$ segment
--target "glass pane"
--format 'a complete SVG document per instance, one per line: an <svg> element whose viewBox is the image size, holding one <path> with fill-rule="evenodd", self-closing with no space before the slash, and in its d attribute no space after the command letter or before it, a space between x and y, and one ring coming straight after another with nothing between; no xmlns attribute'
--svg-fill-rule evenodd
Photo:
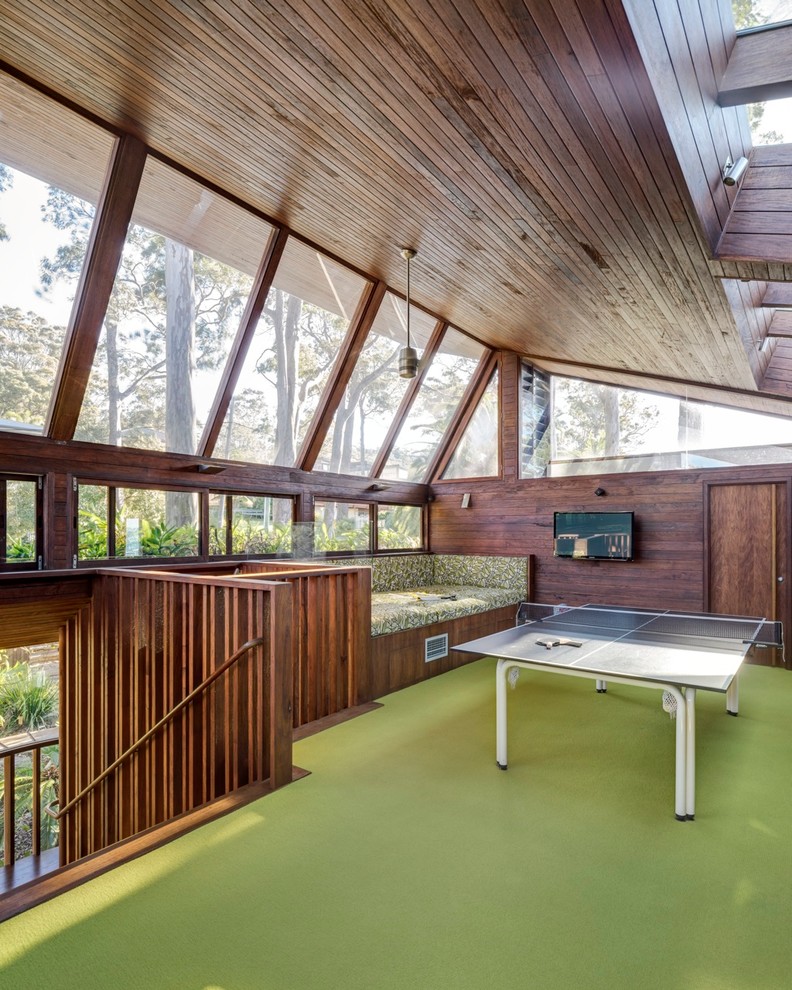
<svg viewBox="0 0 792 990"><path fill-rule="evenodd" d="M227 555L227 539L230 525L231 544L230 553L237 555L290 554L292 550L292 531L293 503L291 499L260 495L232 495L230 517L227 511L228 495L212 494L210 498L210 555Z"/></svg>
<svg viewBox="0 0 792 990"><path fill-rule="evenodd" d="M233 553L260 554L289 554L292 548L292 526L293 504L291 499L264 496L234 495L232 501L232 541Z"/></svg>
<svg viewBox="0 0 792 990"><path fill-rule="evenodd" d="M292 238L288 243L250 347L214 453L218 457L286 466L293 465L354 314L366 282L359 276Z"/></svg>
<svg viewBox="0 0 792 990"><path fill-rule="evenodd" d="M109 554L108 545L108 503L109 489L104 486L80 485L78 489L78 559L82 560L107 558Z"/></svg>
<svg viewBox="0 0 792 990"><path fill-rule="evenodd" d="M486 477L497 476L499 472L499 430L498 376L496 372L487 388L456 449L443 477L449 479Z"/></svg>
<svg viewBox="0 0 792 990"><path fill-rule="evenodd" d="M0 650L0 737L57 726L59 719L59 644L55 642ZM17 780L19 784L20 762L30 768L30 761L23 757L17 759Z"/></svg>
<svg viewBox="0 0 792 990"><path fill-rule="evenodd" d="M0 740L5 741L10 737L48 729L56 736L59 722L59 643L54 642L0 650ZM42 809L57 800L59 785L59 769L58 748L57 744L42 747L40 760L41 778L37 796L33 791L33 762L36 758L33 751L19 753L13 761L14 780L0 776L0 865L2 865L3 831L5 827L2 793L7 783L15 792L15 857L17 861L31 855L33 846L32 807L37 800ZM40 839L42 851L58 845L58 822L43 812L40 816Z"/></svg>
<svg viewBox="0 0 792 990"><path fill-rule="evenodd" d="M422 533L422 510L420 506L395 506L380 505L377 510L378 544L378 550L419 549L423 546Z"/></svg>
<svg viewBox="0 0 792 990"><path fill-rule="evenodd" d="M719 406L672 396L664 396L569 379L553 378L553 449L551 475L683 469L792 462L792 418L774 416Z"/></svg>
<svg viewBox="0 0 792 990"><path fill-rule="evenodd" d="M115 525L116 557L176 557L197 555L199 549L197 519L197 495L193 493L160 491L141 489L116 489L117 503Z"/></svg>
<svg viewBox="0 0 792 990"><path fill-rule="evenodd" d="M365 504L359 504L325 501L316 501L314 519L314 552L355 551L367 551L371 549L369 506Z"/></svg>
<svg viewBox="0 0 792 990"><path fill-rule="evenodd" d="M550 376L524 361L521 366L520 399L520 477L525 478L545 477L551 453L550 409L551 399L551 383Z"/></svg>
<svg viewBox="0 0 792 990"><path fill-rule="evenodd" d="M383 477L420 482L485 350L482 345L452 328L449 328L423 382L410 412L400 431L383 473Z"/></svg>
<svg viewBox="0 0 792 990"><path fill-rule="evenodd" d="M101 334L98 351L75 435L76 439L184 453L195 453L272 227L240 207L151 158L145 168L116 281Z"/></svg>
<svg viewBox="0 0 792 990"><path fill-rule="evenodd" d="M390 293L386 293L316 463L315 470L326 470L344 474L367 475L382 444L409 383L398 375L398 353L406 340L406 302ZM413 344L420 352L424 350L436 325L435 319L411 306L410 332Z"/></svg>
<svg viewBox="0 0 792 990"><path fill-rule="evenodd" d="M779 99L760 103L747 104L748 121L750 126L753 145L772 145L792 142L792 99Z"/></svg>
<svg viewBox="0 0 792 990"><path fill-rule="evenodd" d="M226 555L228 551L227 537L228 533L228 497L224 494L217 494L211 493L209 497L209 555Z"/></svg>
<svg viewBox="0 0 792 990"><path fill-rule="evenodd" d="M0 73L0 297L0 428L35 434L42 433L95 211L113 144L112 136L15 80Z"/></svg>
<svg viewBox="0 0 792 990"><path fill-rule="evenodd" d="M755 27L781 23L792 19L792 0L732 0L732 7L735 25L738 31Z"/></svg>
<svg viewBox="0 0 792 990"><path fill-rule="evenodd" d="M6 484L6 561L33 561L36 556L37 483L32 481L8 480Z"/></svg>

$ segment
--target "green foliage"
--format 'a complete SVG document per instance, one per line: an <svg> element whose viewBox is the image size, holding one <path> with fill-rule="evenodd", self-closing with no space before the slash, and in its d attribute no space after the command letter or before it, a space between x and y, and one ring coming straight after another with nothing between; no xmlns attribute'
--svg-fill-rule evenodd
<svg viewBox="0 0 792 990"><path fill-rule="evenodd" d="M56 374L65 332L64 327L52 327L42 318L31 312L25 313L16 307L2 306L0 310L0 352L3 356L3 373L0 377L0 418L39 427L44 422Z"/></svg>
<svg viewBox="0 0 792 990"><path fill-rule="evenodd" d="M378 532L378 545L380 549L413 549L421 546L420 535L415 533L414 528L403 521L388 528L380 528Z"/></svg>
<svg viewBox="0 0 792 990"><path fill-rule="evenodd" d="M157 521L141 520L139 538L139 557L179 557L196 555L198 547L198 533L196 525L170 526L161 518ZM108 558L107 520L87 510L79 510L78 556L80 560ZM126 557L127 543L126 518L122 514L116 526L116 557Z"/></svg>
<svg viewBox="0 0 792 990"><path fill-rule="evenodd" d="M273 523L269 528L247 520L241 520L232 525L232 553L237 554L247 553L254 554L287 553L291 551L292 541L292 523Z"/></svg>
<svg viewBox="0 0 792 990"><path fill-rule="evenodd" d="M197 527L193 525L177 526L169 526L161 519L155 523L144 519L141 523L140 534L140 544L141 556L172 557L196 555L198 542ZM122 556L123 530L123 521L117 530L117 554ZM122 539L118 534L118 530L122 530Z"/></svg>
<svg viewBox="0 0 792 990"><path fill-rule="evenodd" d="M15 795L15 838L16 858L21 859L32 850L32 813L35 796L33 786L33 755L21 755L16 758L14 783ZM42 762L38 799L42 808L57 801L59 796L59 746L42 747L41 756ZM41 850L53 848L58 844L59 826L57 820L43 813L40 818ZM4 775L0 781L0 852L3 848L5 821L2 813L6 783Z"/></svg>
<svg viewBox="0 0 792 990"><path fill-rule="evenodd" d="M422 542L421 529L422 514L419 507L409 506L392 506L387 508L381 507L378 512L378 549L410 549L419 548Z"/></svg>
<svg viewBox="0 0 792 990"><path fill-rule="evenodd" d="M107 524L107 519L87 510L80 509L78 515L79 520L78 537L78 559L82 560L93 559L102 559L108 557Z"/></svg>
<svg viewBox="0 0 792 990"><path fill-rule="evenodd" d="M0 670L0 731L4 736L26 731L31 731L56 724L58 716L58 689L57 684L47 679L43 672L35 671L28 663L17 663L12 665L6 660Z"/></svg>
<svg viewBox="0 0 792 990"><path fill-rule="evenodd" d="M19 536L7 538L6 555L6 560L34 560L36 551L36 538L35 533L26 533Z"/></svg>
<svg viewBox="0 0 792 990"><path fill-rule="evenodd" d="M759 3L755 0L732 0L732 10L736 29L739 30L761 25L768 21L768 16L761 12Z"/></svg>
<svg viewBox="0 0 792 990"><path fill-rule="evenodd" d="M370 549L370 540L368 527L357 528L352 520L342 518L337 520L329 527L325 521L316 523L314 531L314 547L317 552L355 551Z"/></svg>

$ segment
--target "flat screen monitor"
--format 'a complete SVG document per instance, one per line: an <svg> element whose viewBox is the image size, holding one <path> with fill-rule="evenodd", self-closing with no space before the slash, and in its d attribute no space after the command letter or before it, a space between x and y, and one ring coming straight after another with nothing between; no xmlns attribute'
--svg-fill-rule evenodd
<svg viewBox="0 0 792 990"><path fill-rule="evenodd" d="M554 512L554 556L593 560L632 560L634 549L634 513L630 511L616 512Z"/></svg>

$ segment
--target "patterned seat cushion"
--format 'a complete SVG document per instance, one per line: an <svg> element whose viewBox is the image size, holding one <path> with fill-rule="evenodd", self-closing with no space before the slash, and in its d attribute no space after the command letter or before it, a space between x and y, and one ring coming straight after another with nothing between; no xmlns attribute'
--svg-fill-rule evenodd
<svg viewBox="0 0 792 990"><path fill-rule="evenodd" d="M404 591L372 593L371 635L376 636L431 624L514 604L519 604L522 596L507 588L486 588L456 584L452 585L429 585Z"/></svg>

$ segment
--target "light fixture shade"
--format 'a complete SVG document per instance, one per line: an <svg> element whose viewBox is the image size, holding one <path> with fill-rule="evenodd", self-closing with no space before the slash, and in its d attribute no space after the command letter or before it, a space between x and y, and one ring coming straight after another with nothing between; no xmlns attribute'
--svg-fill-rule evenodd
<svg viewBox="0 0 792 990"><path fill-rule="evenodd" d="M415 378L417 373L418 357L416 349L411 346L404 346L399 352L399 375L403 378Z"/></svg>

